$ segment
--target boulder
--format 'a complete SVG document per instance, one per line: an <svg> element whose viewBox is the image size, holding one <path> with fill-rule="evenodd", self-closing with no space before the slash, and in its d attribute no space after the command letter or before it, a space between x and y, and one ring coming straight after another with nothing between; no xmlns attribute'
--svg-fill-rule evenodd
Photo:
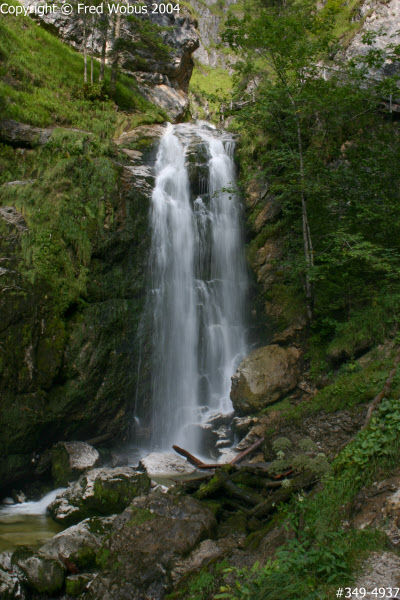
<svg viewBox="0 0 400 600"><path fill-rule="evenodd" d="M283 348L277 345L270 345L253 351L241 363L232 379L231 399L235 410L241 415L249 414L257 412L280 399L296 386L299 374L298 369L298 363L300 356L300 351L295 347Z"/></svg>
<svg viewBox="0 0 400 600"><path fill-rule="evenodd" d="M144 473L140 473L129 467L118 467L116 468L102 468L90 470L82 476L48 506L48 511L54 520L65 525L72 525L90 516L103 515L110 515L122 512L136 496L140 496L148 491L150 486L150 478Z"/></svg>
<svg viewBox="0 0 400 600"><path fill-rule="evenodd" d="M60 442L53 447L51 459L52 463L51 470L53 479L56 486L66 486L68 482L76 479L88 469L92 469L100 465L100 456L97 450L85 442L75 441L70 442Z"/></svg>
<svg viewBox="0 0 400 600"><path fill-rule="evenodd" d="M40 553L54 559L68 559L80 569L90 567L95 561L95 554L100 547L105 537L110 531L115 516L109 517L95 517L86 519L76 525L72 526L56 535L40 549Z"/></svg>
<svg viewBox="0 0 400 600"><path fill-rule="evenodd" d="M57 560L43 556L26 547L19 547L13 554L11 560L14 571L18 574L18 578L30 589L41 594L52 594L62 589L65 577L65 567Z"/></svg>
<svg viewBox="0 0 400 600"><path fill-rule="evenodd" d="M26 596L25 592L22 587L20 582L16 576L5 571L0 568L0 596L1 600L25 600Z"/></svg>
<svg viewBox="0 0 400 600"><path fill-rule="evenodd" d="M125 598L150 598L160 600L172 589L172 569L179 559L186 556L203 540L210 538L216 529L215 517L210 509L191 497L176 497L172 495L155 492L150 495L135 499L130 507L115 519L111 534L98 554L97 560L103 571L91 584L85 596L93 600L115 600Z"/></svg>
<svg viewBox="0 0 400 600"><path fill-rule="evenodd" d="M47 143L52 135L53 130L51 129L38 128L12 120L4 120L0 122L0 141L3 143L19 147L24 147L33 148Z"/></svg>
<svg viewBox="0 0 400 600"><path fill-rule="evenodd" d="M153 452L141 459L139 463L139 469L141 469L150 475L177 474L188 474L193 473L197 470L187 460L174 453Z"/></svg>

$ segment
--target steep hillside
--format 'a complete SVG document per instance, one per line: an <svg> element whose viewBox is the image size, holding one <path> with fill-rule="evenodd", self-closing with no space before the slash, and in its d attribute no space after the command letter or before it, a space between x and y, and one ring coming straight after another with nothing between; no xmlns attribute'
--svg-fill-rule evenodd
<svg viewBox="0 0 400 600"><path fill-rule="evenodd" d="M138 348L135 340L143 302L144 272L146 262L149 177L144 170L136 172L130 157L113 142L122 133L143 124L163 123L166 115L142 96L134 79L120 75L114 98L109 98L110 68L106 69L103 87L83 85L84 60L82 56L28 18L3 16L0 26L0 102L1 108L0 143L1 303L0 363L1 379L0 427L1 451L0 471L2 486L32 475L37 455L55 440L63 438L90 438L105 434L122 439L129 428L128 415L137 385L135 372L132 368ZM142 148L150 157L153 135L150 131ZM95 61L94 74L97 79L100 66ZM137 151L136 158L139 165L142 154Z"/></svg>

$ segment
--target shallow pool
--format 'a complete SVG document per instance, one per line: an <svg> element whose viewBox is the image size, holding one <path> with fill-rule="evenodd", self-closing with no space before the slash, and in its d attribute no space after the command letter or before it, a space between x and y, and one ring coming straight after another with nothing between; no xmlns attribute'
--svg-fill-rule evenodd
<svg viewBox="0 0 400 600"><path fill-rule="evenodd" d="M0 505L0 552L13 550L19 546L24 545L37 548L41 546L64 528L52 520L46 513L47 507L63 489L58 489L48 494L37 502L25 502L21 504L5 505Z"/></svg>

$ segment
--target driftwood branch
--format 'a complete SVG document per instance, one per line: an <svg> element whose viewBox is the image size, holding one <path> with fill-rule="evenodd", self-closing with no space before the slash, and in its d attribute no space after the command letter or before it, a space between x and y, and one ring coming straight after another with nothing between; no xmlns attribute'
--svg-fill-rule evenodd
<svg viewBox="0 0 400 600"><path fill-rule="evenodd" d="M189 463L199 469L212 469L219 468L225 465L222 463L205 463L190 453L186 450L176 445L172 445L173 449L179 454L187 459ZM264 436L256 442L237 456L229 463L224 464L234 465L242 460L260 446L261 446L264 441Z"/></svg>
<svg viewBox="0 0 400 600"><path fill-rule="evenodd" d="M233 465L234 465L241 461L252 452L263 444L265 438L263 437L262 437L248 448L241 453L237 456L228 464Z"/></svg>

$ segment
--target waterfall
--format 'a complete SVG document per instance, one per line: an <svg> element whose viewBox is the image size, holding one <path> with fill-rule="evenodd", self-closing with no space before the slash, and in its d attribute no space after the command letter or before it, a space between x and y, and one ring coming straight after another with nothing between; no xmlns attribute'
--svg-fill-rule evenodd
<svg viewBox="0 0 400 600"><path fill-rule="evenodd" d="M152 324L152 428L153 446L169 450L174 443L193 451L198 450L199 428L189 427L194 423L201 423L212 413L232 411L230 396L231 377L246 351L244 308L247 284L240 216L241 210L240 200L235 189L234 144L231 137L204 124L194 125L169 125L160 143L156 163L156 184L152 195L151 216L151 286L149 306ZM189 180L188 149L201 147L206 154L205 165L206 175L201 176L195 194Z"/></svg>

